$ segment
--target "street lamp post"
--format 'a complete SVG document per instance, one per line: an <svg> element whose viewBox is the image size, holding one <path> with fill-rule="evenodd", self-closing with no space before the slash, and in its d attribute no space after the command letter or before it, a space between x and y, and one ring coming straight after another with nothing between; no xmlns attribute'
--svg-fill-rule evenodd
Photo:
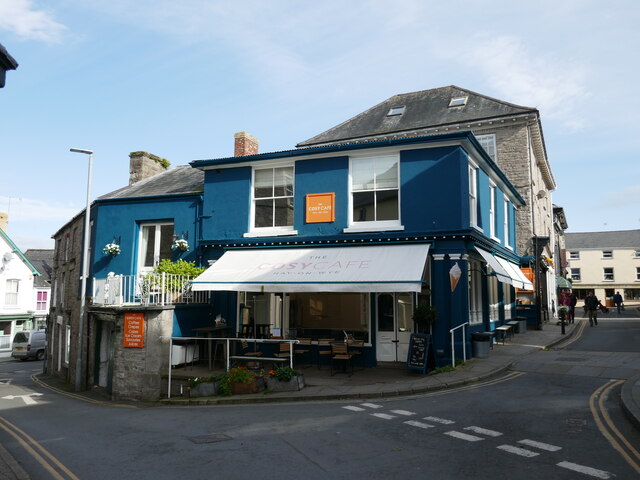
<svg viewBox="0 0 640 480"><path fill-rule="evenodd" d="M78 347L76 357L75 386L75 391L80 391L82 388L82 356L83 344L84 316L86 297L86 289L87 277L89 273L88 262L88 258L90 235L90 206L93 151L84 149L70 148L71 152L89 155L87 186L86 203L84 222L84 235L82 259L81 284L80 307L78 330Z"/></svg>

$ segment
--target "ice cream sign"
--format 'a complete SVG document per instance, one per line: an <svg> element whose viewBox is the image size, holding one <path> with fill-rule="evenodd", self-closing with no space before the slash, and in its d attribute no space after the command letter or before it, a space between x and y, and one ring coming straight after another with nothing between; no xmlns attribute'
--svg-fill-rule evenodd
<svg viewBox="0 0 640 480"><path fill-rule="evenodd" d="M335 222L335 193L330 193L306 194L306 223L312 223Z"/></svg>

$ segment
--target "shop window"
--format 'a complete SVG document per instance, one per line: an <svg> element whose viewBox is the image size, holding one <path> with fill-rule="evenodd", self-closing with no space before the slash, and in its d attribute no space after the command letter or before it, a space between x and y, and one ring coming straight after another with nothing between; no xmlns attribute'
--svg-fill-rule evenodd
<svg viewBox="0 0 640 480"><path fill-rule="evenodd" d="M171 247L173 241L174 227L174 223L159 223L155 224L143 224L140 229L139 256L140 262L139 269L141 272L148 271L152 271L154 266L158 265L161 259L172 259L173 254Z"/></svg>
<svg viewBox="0 0 640 480"><path fill-rule="evenodd" d="M18 300L19 286L20 280L16 279L9 279L6 281L5 300L5 305L10 306L18 306Z"/></svg>
<svg viewBox="0 0 640 480"><path fill-rule="evenodd" d="M570 269L571 279L573 281L580 281L581 279L581 275L580 268L572 268Z"/></svg>
<svg viewBox="0 0 640 480"><path fill-rule="evenodd" d="M350 168L351 190L351 212L350 227L347 231L355 231L365 229L369 229L377 231L391 229L396 230L400 229L399 158L396 154L391 156L359 158L352 158Z"/></svg>
<svg viewBox="0 0 640 480"><path fill-rule="evenodd" d="M603 268L603 280L606 281L614 281L614 269L610 267L605 267L607 268Z"/></svg>
<svg viewBox="0 0 640 480"><path fill-rule="evenodd" d="M280 232L287 234L291 234L293 230L294 208L294 166L284 166L280 167L253 169L253 202L251 230L254 233L276 234Z"/></svg>

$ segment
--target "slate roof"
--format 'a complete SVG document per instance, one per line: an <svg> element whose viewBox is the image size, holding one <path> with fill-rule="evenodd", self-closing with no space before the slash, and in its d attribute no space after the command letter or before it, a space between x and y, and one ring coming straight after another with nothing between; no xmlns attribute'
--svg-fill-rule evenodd
<svg viewBox="0 0 640 480"><path fill-rule="evenodd" d="M640 230L625 230L623 231L588 232L572 233L565 233L565 248L568 250L593 249L602 249L606 248L613 249L635 249L640 250Z"/></svg>
<svg viewBox="0 0 640 480"><path fill-rule="evenodd" d="M51 285L52 268L54 255L54 249L29 249L24 252L25 256L41 275L34 278L34 287L50 287Z"/></svg>
<svg viewBox="0 0 640 480"><path fill-rule="evenodd" d="M539 114L538 109L513 104L486 96L454 85L427 90L396 95L342 123L318 135L296 145L300 147L339 142L373 136L383 136L391 134L411 134L426 128L441 127L462 123L483 121L516 115ZM457 107L449 107L451 98L468 97L466 105ZM388 116L390 108L405 106L405 111L402 115Z"/></svg>
<svg viewBox="0 0 640 480"><path fill-rule="evenodd" d="M5 83L5 72L9 70L14 70L18 67L18 63L16 61L8 52L2 44L0 44L0 88L4 87Z"/></svg>
<svg viewBox="0 0 640 480"><path fill-rule="evenodd" d="M97 198L99 200L130 198L149 197L165 195L200 193L204 191L204 172L196 168L187 165L183 165L165 171L131 185L126 186Z"/></svg>

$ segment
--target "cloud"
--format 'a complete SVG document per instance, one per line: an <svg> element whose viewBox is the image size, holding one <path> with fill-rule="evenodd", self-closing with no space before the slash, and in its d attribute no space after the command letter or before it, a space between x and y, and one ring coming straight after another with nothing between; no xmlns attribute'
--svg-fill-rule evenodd
<svg viewBox="0 0 640 480"><path fill-rule="evenodd" d="M525 45L521 39L513 36L483 33L476 35L449 51L448 55L469 68L475 69L491 87L500 92L500 97L508 99L514 103L537 108L544 113L546 119L554 119L569 131L579 131L586 127L586 121L576 114L578 107L590 94L587 88L587 69L581 65L564 58L558 58L549 53L535 53Z"/></svg>
<svg viewBox="0 0 640 480"><path fill-rule="evenodd" d="M0 0L0 30L12 32L25 39L43 41L49 43L57 43L61 41L63 35L66 30L65 26L55 21L50 13L36 8L31 0Z"/></svg>

